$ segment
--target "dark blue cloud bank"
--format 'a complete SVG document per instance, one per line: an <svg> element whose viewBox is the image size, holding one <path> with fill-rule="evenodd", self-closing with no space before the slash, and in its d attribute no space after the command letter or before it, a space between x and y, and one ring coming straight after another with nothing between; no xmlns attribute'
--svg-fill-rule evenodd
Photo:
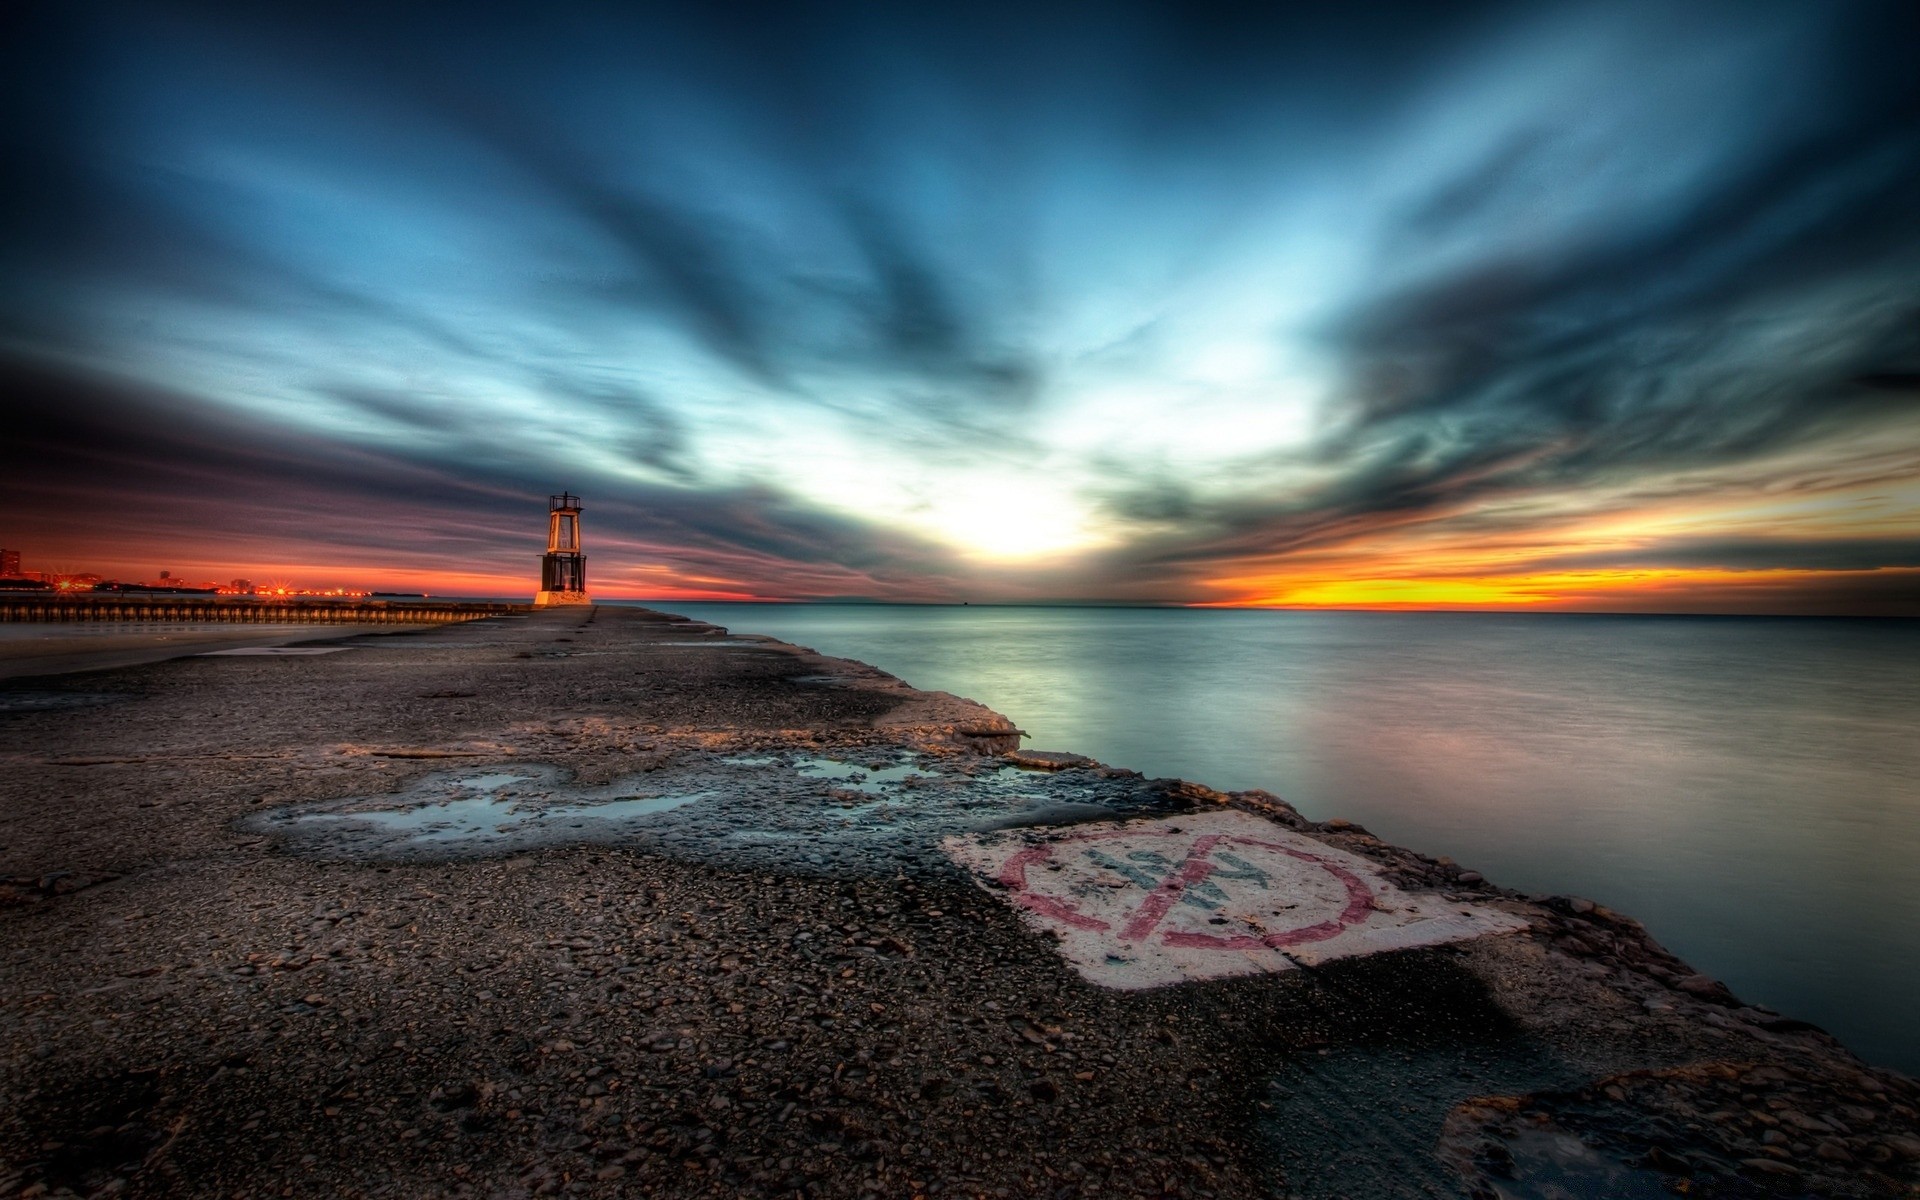
<svg viewBox="0 0 1920 1200"><path fill-rule="evenodd" d="M0 448L9 545L138 565L148 558L519 576L548 490L585 492L603 581L632 591L900 598L1258 599L1296 578L1430 578L1628 570L1718 572L1708 607L1742 607L1736 572L1769 580L1773 608L1915 611L1920 588L1920 11L1908 3L1268 6L533 6L47 4L8 19L0 359L9 431Z"/></svg>

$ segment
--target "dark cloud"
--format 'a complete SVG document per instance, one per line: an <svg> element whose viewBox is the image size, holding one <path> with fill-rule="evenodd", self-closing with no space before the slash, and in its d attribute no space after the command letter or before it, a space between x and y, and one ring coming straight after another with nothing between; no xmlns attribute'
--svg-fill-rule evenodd
<svg viewBox="0 0 1920 1200"><path fill-rule="evenodd" d="M950 291L940 272L902 237L892 221L871 207L855 203L846 207L846 225L872 271L868 286L850 297L876 335L878 353L901 373L941 386L967 404L1017 412L1032 404L1039 381L1038 366L1009 353L993 353L982 331L973 326L981 315L970 311Z"/></svg>
<svg viewBox="0 0 1920 1200"><path fill-rule="evenodd" d="M1885 39L1911 44L1912 16L1881 9L1849 32L1863 58L1879 67L1853 76L1811 133L1782 144L1650 227L1622 227L1603 238L1472 260L1436 278L1362 300L1328 334L1345 379L1331 429L1313 447L1268 459L1265 473L1279 476L1306 463L1332 472L1326 481L1171 507L1167 482L1154 476L1110 492L1110 510L1127 519L1183 521L1183 527L1140 544L1132 561L1169 564L1279 553L1354 536L1356 530L1413 519L1450 517L1482 501L1746 463L1872 428L1911 429L1920 412L1912 364L1920 360L1920 289L1920 76L1894 68ZM1488 210L1509 211L1512 192L1543 188L1551 176L1553 138L1530 128L1413 208L1400 235L1403 246L1476 225ZM1814 316L1792 311L1795 296L1823 306Z"/></svg>
<svg viewBox="0 0 1920 1200"><path fill-rule="evenodd" d="M1779 570L1831 572L1852 572L1888 569L1920 569L1920 537L1861 538L1857 537L1802 538L1749 536L1672 538L1636 548L1548 556L1519 564L1525 571L1602 570L1662 568L1705 568L1732 571Z"/></svg>
<svg viewBox="0 0 1920 1200"><path fill-rule="evenodd" d="M0 395L6 396L9 436L0 440L0 504L9 514L34 514L8 536L44 563L72 545L136 571L149 560L193 557L243 567L250 562L376 563L374 570L533 577L531 571L544 540L544 496L567 479L569 465L522 458L515 465L475 472L464 459L375 453L309 432L291 436L282 423L247 419L186 396L16 359L0 359ZM782 594L798 579L832 579L841 589L913 599L950 576L952 565L938 550L896 532L811 508L795 498L766 487L687 488L602 484L590 499L595 546L623 546L631 556L670 560L687 573L730 582L743 594ZM363 409L412 411L396 398L357 393L350 400Z"/></svg>
<svg viewBox="0 0 1920 1200"><path fill-rule="evenodd" d="M1592 506L1702 501L1716 486L1812 495L1901 475L1883 456L1913 443L1920 375L1920 13L1909 4L1213 5L388 6L120 5L103 1L29 7L0 56L0 335L13 350L99 370L8 367L12 494L81 541L133 510L154 539L236 529L231 498L245 496L260 543L500 564L532 498L569 478L624 553L687 571L817 594L936 595L976 586L1022 594L1184 599L1207 576L1442 522L1465 538L1524 529L1540 499L1584 495ZM841 478L799 495L809 467L802 450L722 461L710 431L750 438L775 407L787 438L832 425L913 496L938 497L963 468L1071 475L1120 543L1068 565L985 571L904 532L907 513L854 510ZM1338 279L1276 265L1268 288L1326 296L1300 342L1331 377L1312 437L1280 449L1230 432L1204 454L1104 449L1101 435L1127 432L1098 398L1133 384L1163 384L1167 441L1180 441L1187 360L1261 297L1262 248L1278 262L1347 263ZM1695 538L1625 556L1541 553L1540 563L1905 570L1911 543L1835 533L1834 539ZM1592 34L1619 42L1592 112L1528 107L1547 70L1507 68ZM1724 117L1775 88L1795 102ZM1619 181L1666 180L1656 206ZM1675 74L1688 44L1719 57ZM380 516L389 503L419 512L407 527Z"/></svg>

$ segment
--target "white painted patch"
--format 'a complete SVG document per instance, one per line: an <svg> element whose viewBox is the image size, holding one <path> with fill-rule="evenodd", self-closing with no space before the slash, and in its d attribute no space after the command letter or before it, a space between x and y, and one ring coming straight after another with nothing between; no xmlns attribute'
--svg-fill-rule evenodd
<svg viewBox="0 0 1920 1200"><path fill-rule="evenodd" d="M1119 989L1140 989L1187 981L1283 970L1387 950L1433 945L1526 928L1526 921L1506 913L1403 892L1382 878L1374 864L1246 813L1216 810L1175 818L947 838L943 847L955 861L1001 886L989 889L1021 908L1030 925L1057 936L1061 953L1088 981Z"/></svg>
<svg viewBox="0 0 1920 1200"><path fill-rule="evenodd" d="M270 647L244 647L205 652L199 656L306 656L321 655L345 651L351 647Z"/></svg>

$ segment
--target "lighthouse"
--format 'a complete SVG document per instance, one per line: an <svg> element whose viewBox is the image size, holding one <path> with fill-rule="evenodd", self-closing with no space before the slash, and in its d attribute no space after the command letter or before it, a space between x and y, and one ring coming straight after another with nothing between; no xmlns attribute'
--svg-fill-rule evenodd
<svg viewBox="0 0 1920 1200"><path fill-rule="evenodd" d="M585 585L585 557L581 549L579 517L582 510L578 497L568 493L549 497L549 535L547 551L543 557L541 587L535 599L536 607L591 604Z"/></svg>

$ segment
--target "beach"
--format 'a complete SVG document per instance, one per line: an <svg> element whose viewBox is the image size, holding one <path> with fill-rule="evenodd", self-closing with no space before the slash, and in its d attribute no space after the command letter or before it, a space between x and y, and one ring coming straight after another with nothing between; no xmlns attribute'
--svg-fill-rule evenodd
<svg viewBox="0 0 1920 1200"><path fill-rule="evenodd" d="M25 1194L234 1195L1543 1195L1553 1186L1655 1196L1679 1180L1701 1195L1910 1195L1920 1169L1920 1091L1789 1015L1752 1007L1659 947L1631 917L1575 897L1519 893L1340 821L1310 822L1276 796L1141 776L1022 740L1009 716L785 643L640 609L599 606L393 632L301 630L315 653L177 657L178 647L112 646L91 671L16 677L0 687L0 859L7 968L0 986L0 1185ZM1298 862L1307 909L1329 896L1336 916L1311 924L1272 911L1267 937L1227 933Z"/></svg>

